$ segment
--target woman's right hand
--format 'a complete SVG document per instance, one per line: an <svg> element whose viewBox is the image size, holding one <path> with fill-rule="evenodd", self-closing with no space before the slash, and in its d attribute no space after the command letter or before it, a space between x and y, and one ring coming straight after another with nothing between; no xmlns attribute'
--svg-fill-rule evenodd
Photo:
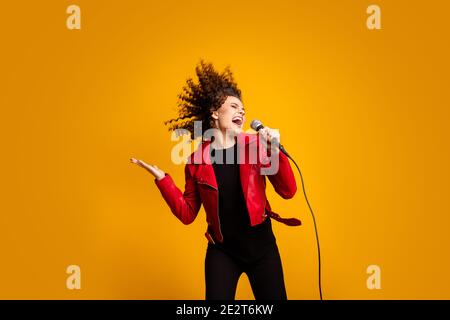
<svg viewBox="0 0 450 320"><path fill-rule="evenodd" d="M157 180L161 180L165 175L165 173L155 165L151 165L144 162L144 161L133 158L131 158L130 161L145 169L151 173Z"/></svg>

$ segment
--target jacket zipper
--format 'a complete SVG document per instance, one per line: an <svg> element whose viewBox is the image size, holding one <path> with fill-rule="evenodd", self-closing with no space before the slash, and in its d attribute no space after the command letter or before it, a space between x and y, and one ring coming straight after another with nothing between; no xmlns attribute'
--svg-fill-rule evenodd
<svg viewBox="0 0 450 320"><path fill-rule="evenodd" d="M217 191L217 214L219 225L219 231L223 241L224 238L221 229L221 225L219 211L219 192L218 188L215 187L209 184L202 181L198 181L199 184L202 184L207 185L211 187Z"/></svg>
<svg viewBox="0 0 450 320"><path fill-rule="evenodd" d="M212 237L209 233L208 231L209 238L211 239L211 240L214 245L215 243L215 242Z"/></svg>

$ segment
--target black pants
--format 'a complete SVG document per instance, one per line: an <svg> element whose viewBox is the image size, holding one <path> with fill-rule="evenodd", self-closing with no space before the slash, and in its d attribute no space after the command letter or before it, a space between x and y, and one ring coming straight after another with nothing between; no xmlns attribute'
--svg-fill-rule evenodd
<svg viewBox="0 0 450 320"><path fill-rule="evenodd" d="M287 300L286 292L281 260L278 249L276 244L271 247L264 256L255 261L249 262L244 262L233 257L211 244L208 244L205 260L206 300L234 300L238 281L243 272L247 274L254 296L256 300Z"/></svg>

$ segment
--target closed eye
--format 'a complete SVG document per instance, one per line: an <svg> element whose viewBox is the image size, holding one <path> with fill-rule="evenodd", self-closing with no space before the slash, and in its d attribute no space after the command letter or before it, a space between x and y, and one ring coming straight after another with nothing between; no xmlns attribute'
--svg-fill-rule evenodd
<svg viewBox="0 0 450 320"><path fill-rule="evenodd" d="M239 106L235 104L231 104L231 106L235 109L239 107ZM242 108L242 112L245 113L245 108Z"/></svg>

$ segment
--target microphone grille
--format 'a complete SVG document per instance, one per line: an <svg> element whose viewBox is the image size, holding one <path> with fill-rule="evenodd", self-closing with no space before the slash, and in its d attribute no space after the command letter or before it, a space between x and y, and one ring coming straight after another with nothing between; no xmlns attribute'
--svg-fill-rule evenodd
<svg viewBox="0 0 450 320"><path fill-rule="evenodd" d="M250 126L253 130L257 131L262 128L264 128L264 127L261 121L256 119L255 119L251 122Z"/></svg>

